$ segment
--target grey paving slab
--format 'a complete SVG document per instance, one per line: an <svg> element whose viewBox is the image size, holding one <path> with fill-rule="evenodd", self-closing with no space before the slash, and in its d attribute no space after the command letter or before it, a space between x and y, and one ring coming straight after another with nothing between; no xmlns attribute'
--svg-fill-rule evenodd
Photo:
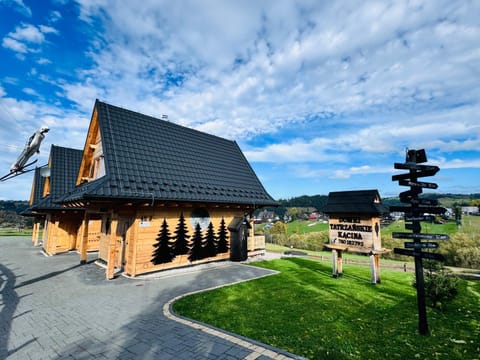
<svg viewBox="0 0 480 360"><path fill-rule="evenodd" d="M17 237L0 237L0 359L214 359L263 359L298 358L293 355L246 339L176 317L169 312L169 301L183 294L267 275L269 270L228 262L196 270L171 272L131 279L121 277L111 281L105 280L104 270L93 263L97 254L89 254L87 265L80 265L78 253L70 253L49 257L42 254L39 248L34 248L29 238Z"/></svg>

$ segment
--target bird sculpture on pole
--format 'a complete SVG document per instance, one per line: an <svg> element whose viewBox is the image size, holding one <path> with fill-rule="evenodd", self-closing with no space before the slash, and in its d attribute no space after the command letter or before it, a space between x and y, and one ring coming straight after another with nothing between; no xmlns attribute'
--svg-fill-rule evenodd
<svg viewBox="0 0 480 360"><path fill-rule="evenodd" d="M40 146L45 137L45 135L50 129L46 126L42 126L41 128L33 133L28 140L22 152L18 157L15 162L11 165L9 173L0 178L0 181L4 181L22 174L28 172L32 171L35 169L29 167L34 164L38 161L37 160L31 161L33 162L28 162L31 157L35 154L40 152Z"/></svg>

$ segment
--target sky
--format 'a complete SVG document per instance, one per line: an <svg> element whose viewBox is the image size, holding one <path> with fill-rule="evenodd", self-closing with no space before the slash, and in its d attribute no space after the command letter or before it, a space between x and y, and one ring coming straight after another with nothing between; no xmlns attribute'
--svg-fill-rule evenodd
<svg viewBox="0 0 480 360"><path fill-rule="evenodd" d="M382 197L396 196L406 189L391 181L395 162L405 162L405 149L425 149L429 163L442 169L434 176L422 180L437 183L439 193L480 193L480 1L422 0L403 1L185 0L172 1L150 0L135 1L127 0L0 0L0 173L6 174L30 135L44 124L51 128L42 144L37 165L47 164L51 144L83 149L95 99L160 118L166 114L169 121L236 141L266 189L277 200L303 195L326 195L332 191L377 189ZM0 184L0 200L28 200L34 176L29 173Z"/></svg>

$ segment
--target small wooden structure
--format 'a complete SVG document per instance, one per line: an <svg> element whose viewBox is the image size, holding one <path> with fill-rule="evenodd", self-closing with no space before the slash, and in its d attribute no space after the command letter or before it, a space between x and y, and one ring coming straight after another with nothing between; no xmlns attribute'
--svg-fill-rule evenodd
<svg viewBox="0 0 480 360"><path fill-rule="evenodd" d="M379 255L387 250L381 248L380 215L388 212L388 208L381 203L381 199L377 190L359 190L355 191L330 192L324 212L329 215L329 244L326 246L332 250L333 266L333 277L343 276L343 265L342 252L349 251L366 254L370 255L371 273L371 282L374 284L380 283L380 276Z"/></svg>
<svg viewBox="0 0 480 360"><path fill-rule="evenodd" d="M40 219L44 219L44 228L42 240L43 249L49 255L53 255L71 250L81 250L82 243L77 241L81 224L84 217L84 208L70 209L62 206L58 202L66 193L74 188L76 178L83 151L52 145L47 169L44 167L36 171L32 188L31 205L24 214L35 218L32 238L34 245L38 245L39 237ZM87 242L87 251L93 251L98 250L100 221L91 224L90 241ZM97 234L92 233L97 227Z"/></svg>
<svg viewBox="0 0 480 360"><path fill-rule="evenodd" d="M248 223L253 223L253 211L258 207L278 205L265 190L239 148L236 142L214 136L152 117L101 102L97 100L93 112L74 189L62 199L63 205L71 210L86 209L79 234L83 243L87 243L93 217L101 219L98 263L106 265L106 277L110 279L122 272L132 276L155 271L230 258L231 223L239 218ZM263 252L265 244L252 236L252 230L235 230L248 235L239 239L247 244L248 256ZM86 262L86 252L81 250L81 262Z"/></svg>

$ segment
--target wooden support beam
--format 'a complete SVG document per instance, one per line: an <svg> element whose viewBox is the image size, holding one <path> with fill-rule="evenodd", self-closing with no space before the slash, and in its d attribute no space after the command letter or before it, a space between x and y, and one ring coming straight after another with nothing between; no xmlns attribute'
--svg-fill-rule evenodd
<svg viewBox="0 0 480 360"><path fill-rule="evenodd" d="M371 283L374 284L378 284L381 282L380 279L380 271L379 258L379 254L371 254L370 257L371 278Z"/></svg>
<svg viewBox="0 0 480 360"><path fill-rule="evenodd" d="M108 255L107 265L106 278L109 280L113 279L115 274L115 268L116 246L116 242L117 230L118 220L115 215L115 219L112 215L111 230L109 235L108 244L109 242Z"/></svg>
<svg viewBox="0 0 480 360"><path fill-rule="evenodd" d="M80 260L80 264L86 264L87 260L88 235L88 229L89 217L87 213L86 212L83 220L82 223L81 241L80 244L80 255L81 253Z"/></svg>
<svg viewBox="0 0 480 360"><path fill-rule="evenodd" d="M343 276L343 265L342 250L332 249L333 275L334 279L335 278Z"/></svg>
<svg viewBox="0 0 480 360"><path fill-rule="evenodd" d="M46 245L48 236L49 216L51 215L47 215L44 222L44 229L42 237L42 242L44 250L47 250L45 249Z"/></svg>
<svg viewBox="0 0 480 360"><path fill-rule="evenodd" d="M34 246L38 246L39 232L40 222L39 220L35 220L33 226L32 237L32 241Z"/></svg>

